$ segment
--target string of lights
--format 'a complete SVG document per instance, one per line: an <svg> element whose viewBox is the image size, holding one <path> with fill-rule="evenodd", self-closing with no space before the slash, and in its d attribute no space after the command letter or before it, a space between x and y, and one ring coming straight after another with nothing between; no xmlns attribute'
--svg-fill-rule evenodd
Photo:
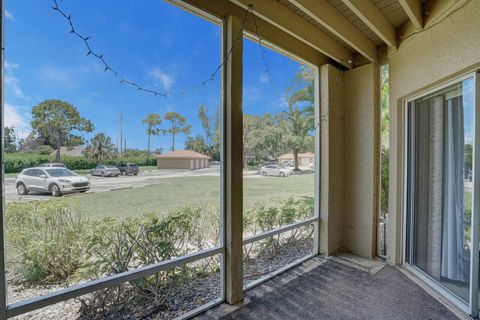
<svg viewBox="0 0 480 320"><path fill-rule="evenodd" d="M265 74L267 74L269 80L270 78L269 67L267 62L265 50L262 44L263 39L258 32L258 25L256 19L253 5L249 5L242 20L241 26L231 47L221 62L210 76L198 84L194 85L188 89L176 91L165 92L145 87L134 81L129 80L118 71L110 66L103 54L99 53L93 49L90 41L92 37L81 34L73 21L71 14L67 14L59 5L57 0L53 0L53 4L52 9L55 11L65 19L66 19L70 28L70 33L81 39L87 50L87 56L91 56L97 59L103 66L105 72L110 72L114 77L118 79L120 84L129 86L139 91L161 97L166 98L172 96L177 96L190 94L206 86L209 82L213 82L222 68L223 68L230 58L234 49L243 38L243 33L250 14L255 28L255 34L258 39L258 43L261 50L262 58L265 68Z"/></svg>

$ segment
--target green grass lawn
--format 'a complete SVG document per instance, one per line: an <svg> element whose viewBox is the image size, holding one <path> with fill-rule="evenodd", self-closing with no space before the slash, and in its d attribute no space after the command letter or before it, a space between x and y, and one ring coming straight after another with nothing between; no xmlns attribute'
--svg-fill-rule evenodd
<svg viewBox="0 0 480 320"><path fill-rule="evenodd" d="M88 194L57 199L52 201L64 201L85 212L93 218L110 217L122 219L128 217L135 217L143 214L154 213L160 215L167 214L174 209L186 205L205 206L220 208L220 178L210 176L200 176L198 177L185 177L162 179L158 179L158 184L151 186L107 192ZM264 202L270 205L291 196L295 198L306 198L312 201L314 186L314 175L304 175L300 176L292 176L285 178L270 177L266 178L244 178L244 209L250 208L258 202Z"/></svg>

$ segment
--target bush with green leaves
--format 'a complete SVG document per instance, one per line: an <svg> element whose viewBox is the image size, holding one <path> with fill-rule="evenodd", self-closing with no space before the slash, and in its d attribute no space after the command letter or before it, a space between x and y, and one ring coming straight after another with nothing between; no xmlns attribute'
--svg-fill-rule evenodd
<svg viewBox="0 0 480 320"><path fill-rule="evenodd" d="M40 165L40 164L54 161L54 156L31 153L12 153L6 154L5 163L5 173L20 173L23 169ZM75 170L86 170L91 169L97 166L96 160L78 156L63 156L60 161L65 164L68 169ZM105 161L105 164L112 165L118 165L122 163L135 163L141 166L156 166L156 158L152 157L148 159L144 157L123 157L121 158L114 158Z"/></svg>
<svg viewBox="0 0 480 320"><path fill-rule="evenodd" d="M247 234L254 234L261 233L301 221L313 216L314 210L313 202L309 199L296 199L290 197L285 200L279 200L277 205L271 206L267 206L263 203L258 203L251 209L247 211L244 217L244 228ZM280 234L266 239L262 242L259 254L263 254L269 256L275 255L284 244L299 240L299 238L311 237L309 226L304 226L287 233L287 236ZM251 254L255 244L244 247L244 257L246 260L251 258Z"/></svg>
<svg viewBox="0 0 480 320"><path fill-rule="evenodd" d="M12 203L8 204L6 212L7 238L7 247L19 255L22 263L18 264L21 268L19 271L28 283L60 283L71 278L84 262L86 244L88 239L89 223L85 216L73 208L67 207L60 202L46 201L27 203Z"/></svg>

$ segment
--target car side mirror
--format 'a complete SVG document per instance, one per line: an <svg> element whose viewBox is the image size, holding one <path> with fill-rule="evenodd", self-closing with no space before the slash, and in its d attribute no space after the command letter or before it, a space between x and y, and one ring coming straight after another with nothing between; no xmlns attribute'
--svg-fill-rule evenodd
<svg viewBox="0 0 480 320"><path fill-rule="evenodd" d="M39 178L45 178L43 179L47 178L47 175L43 174L39 176L41 177Z"/></svg>

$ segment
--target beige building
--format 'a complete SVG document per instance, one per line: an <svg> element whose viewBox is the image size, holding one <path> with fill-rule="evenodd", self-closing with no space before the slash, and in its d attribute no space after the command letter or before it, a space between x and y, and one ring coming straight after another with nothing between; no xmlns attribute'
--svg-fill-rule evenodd
<svg viewBox="0 0 480 320"><path fill-rule="evenodd" d="M298 156L298 162L300 167L306 167L315 162L315 154L310 152L306 152L308 153L299 153ZM278 160L279 164L284 164L293 163L294 161L294 155L290 153L289 154L285 154L279 157L278 156Z"/></svg>
<svg viewBox="0 0 480 320"><path fill-rule="evenodd" d="M191 150L175 150L161 155L157 155L157 169L184 169L195 170L200 169L207 168L209 163L210 157L196 152Z"/></svg>

